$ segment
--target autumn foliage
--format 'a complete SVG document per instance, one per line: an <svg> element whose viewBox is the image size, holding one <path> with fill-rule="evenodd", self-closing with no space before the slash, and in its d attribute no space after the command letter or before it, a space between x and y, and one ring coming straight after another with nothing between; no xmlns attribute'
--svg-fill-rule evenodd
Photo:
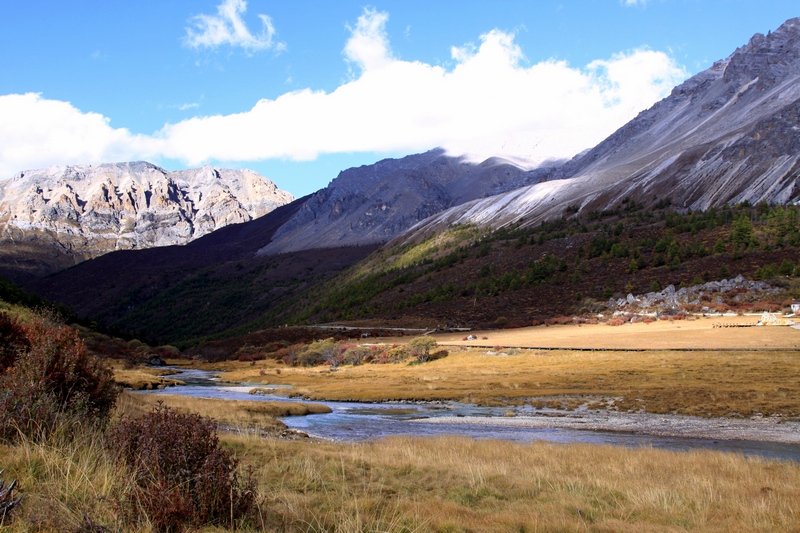
<svg viewBox="0 0 800 533"><path fill-rule="evenodd" d="M84 422L101 422L107 418L115 404L118 393L111 371L104 362L88 353L84 344L73 329L53 322L44 317L38 316L22 321L0 313L0 407L0 439L11 440L20 435L35 438L45 437L63 421L80 418Z"/></svg>

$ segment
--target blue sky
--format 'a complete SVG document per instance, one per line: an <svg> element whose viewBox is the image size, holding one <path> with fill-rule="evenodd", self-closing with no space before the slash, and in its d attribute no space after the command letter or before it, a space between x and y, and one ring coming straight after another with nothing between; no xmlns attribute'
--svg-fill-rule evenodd
<svg viewBox="0 0 800 533"><path fill-rule="evenodd" d="M774 30L788 18L800 15L796 0L663 0L547 1L391 0L366 3L347 0L231 0L47 1L5 2L0 28L0 180L23 170L57 164L74 164L143 159L174 169L210 164L257 170L298 197L324 186L344 168L443 146L454 155L465 154L476 160L496 153L533 166L551 158L567 157L592 146L660 98L676 84L731 54L754 34Z"/></svg>

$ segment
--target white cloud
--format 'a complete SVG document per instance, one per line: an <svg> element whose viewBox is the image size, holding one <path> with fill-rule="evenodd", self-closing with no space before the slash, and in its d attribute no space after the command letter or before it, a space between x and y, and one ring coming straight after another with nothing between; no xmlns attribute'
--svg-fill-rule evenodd
<svg viewBox="0 0 800 533"><path fill-rule="evenodd" d="M378 12L371 8L366 8L358 20L355 28L347 27L351 32L351 37L347 42L343 52L347 60L357 65L363 71L377 69L390 63L392 59L388 38L385 29L385 25L388 20L388 14L384 12Z"/></svg>
<svg viewBox="0 0 800 533"><path fill-rule="evenodd" d="M644 7L648 2L648 0L620 0L621 4L627 7L636 7L640 6Z"/></svg>
<svg viewBox="0 0 800 533"><path fill-rule="evenodd" d="M0 128L0 178L7 178L20 171L55 164L97 163L111 161L129 160L139 153L153 153L148 147L153 141L147 137L132 135L127 129L116 129L109 126L108 119L97 113L83 113L67 102L44 99L38 93L0 95L0 114L3 118Z"/></svg>
<svg viewBox="0 0 800 533"><path fill-rule="evenodd" d="M185 45L194 48L215 48L222 45L239 46L250 52L259 50L272 49L280 51L285 49L285 43L274 41L275 29L269 16L261 14L258 15L263 27L261 33L257 35L252 34L243 20L242 15L246 12L247 4L245 0L225 0L217 7L217 15L207 15L203 14L192 17L191 21L194 27L186 27Z"/></svg>
<svg viewBox="0 0 800 533"><path fill-rule="evenodd" d="M688 75L666 53L643 49L630 51L577 68L562 61L549 61L528 65L512 34L494 30L482 36L477 46L454 47L451 52L455 65L452 69L393 57L385 29L387 14L365 9L343 50L344 58L359 69L358 74L331 92L305 89L258 101L252 108L235 114L196 117L167 125L151 136L133 135L125 129L113 129L106 118L94 113L84 113L65 102L46 100L35 94L0 96L0 177L6 177L20 170L58 163L82 163L136 159L179 160L190 166L210 161L245 162L276 158L309 161L321 154L351 152L417 152L442 145L452 153L469 153L481 157L502 155L533 160L568 157L596 144L665 94Z"/></svg>
<svg viewBox="0 0 800 533"><path fill-rule="evenodd" d="M193 103L186 103L179 106L178 107L179 111L184 111L192 109L199 108L200 104L196 102L191 102Z"/></svg>
<svg viewBox="0 0 800 533"><path fill-rule="evenodd" d="M360 75L329 93L307 89L285 94L273 100L260 100L252 109L234 115L199 117L166 126L160 133L167 156L197 164L209 159L236 161L275 158L306 160L323 153L370 151L411 151L443 146L454 152L478 152L483 156L493 151L540 160L549 157L567 157L593 145L660 98L686 77L686 72L664 53L647 50L635 50L592 63L581 70L563 62L549 61L527 66L512 34L494 30L482 36L478 47L454 47L451 52L456 65L451 70L419 62L406 61L393 57L385 31L387 14L365 9L344 48L345 59L359 67Z"/></svg>

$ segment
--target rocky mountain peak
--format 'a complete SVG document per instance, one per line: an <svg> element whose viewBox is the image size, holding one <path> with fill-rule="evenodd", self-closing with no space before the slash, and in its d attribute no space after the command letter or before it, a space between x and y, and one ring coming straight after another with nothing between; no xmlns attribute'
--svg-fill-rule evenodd
<svg viewBox="0 0 800 533"><path fill-rule="evenodd" d="M169 172L147 161L92 165L54 166L42 169L22 171L7 181L0 181L0 238L6 253L13 253L13 249L46 243L76 260L94 257L113 250L146 248L187 243L228 224L244 222L257 218L294 199L291 195L278 189L273 182L250 170L217 169L209 165L196 169Z"/></svg>
<svg viewBox="0 0 800 533"><path fill-rule="evenodd" d="M442 148L397 159L385 159L374 164L344 170L325 188L313 194L290 220L277 231L272 241L259 252L265 254L281 253L308 249L363 245L385 242L420 221L454 205L526 184L527 171L501 158L493 158L480 164L470 163L459 157L448 156Z"/></svg>
<svg viewBox="0 0 800 533"><path fill-rule="evenodd" d="M795 18L787 21L776 30L765 35L760 33L755 34L745 46L739 48L728 58L724 71L724 82L741 85L757 80L761 90L771 87L780 79L789 74L800 72L800 65L797 60L800 55L800 18Z"/></svg>
<svg viewBox="0 0 800 533"><path fill-rule="evenodd" d="M456 223L488 224L496 227L511 223L534 224L542 220L561 217L566 212L612 209L626 199L647 206L668 198L677 209L696 210L743 202L791 203L800 201L800 19L792 19L767 35L757 34L732 54L677 86L669 96L641 113L598 145L555 170L549 177L558 179L452 208L417 226L413 233L423 233Z"/></svg>

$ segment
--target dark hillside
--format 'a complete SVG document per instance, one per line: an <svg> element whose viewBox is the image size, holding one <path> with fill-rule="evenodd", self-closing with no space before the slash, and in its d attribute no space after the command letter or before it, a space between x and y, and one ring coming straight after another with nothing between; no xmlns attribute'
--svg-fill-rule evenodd
<svg viewBox="0 0 800 533"><path fill-rule="evenodd" d="M795 275L800 254L800 209L795 207L741 206L684 214L672 211L665 201L657 210L645 210L627 201L614 210L590 213L584 217L565 218L531 228L488 231L466 226L453 227L444 233L412 245L385 247L364 263L268 314L260 325L346 321L359 324L419 326L509 327L530 325L565 314L586 314L606 309L608 299L659 290L671 284L678 287L738 276L761 279Z"/></svg>
<svg viewBox="0 0 800 533"><path fill-rule="evenodd" d="M251 222L228 226L186 245L111 253L83 263L29 285L35 291L50 299L70 306L81 316L90 317L105 326L160 344L207 336L239 326L269 310L274 304L358 261L374 250L375 246L330 249L321 251L306 251L274 256L256 256L255 252L269 242L276 229L295 213L306 199L300 199Z"/></svg>

